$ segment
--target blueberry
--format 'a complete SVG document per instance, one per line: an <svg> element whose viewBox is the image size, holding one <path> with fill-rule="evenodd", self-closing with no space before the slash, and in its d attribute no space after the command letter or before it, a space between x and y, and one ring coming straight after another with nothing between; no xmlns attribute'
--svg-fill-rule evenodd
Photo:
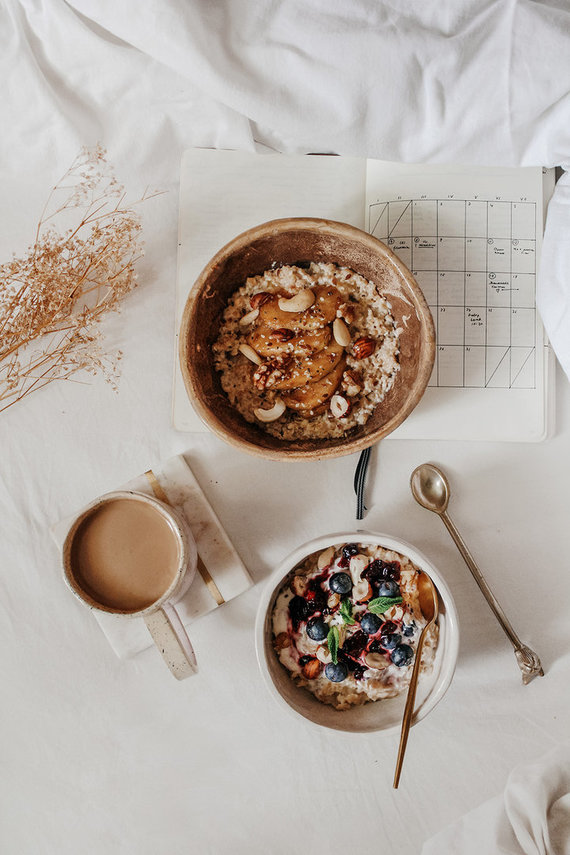
<svg viewBox="0 0 570 855"><path fill-rule="evenodd" d="M382 633L380 637L380 642L383 647L387 650L391 650L395 648L400 644L401 640L401 635L397 633Z"/></svg>
<svg viewBox="0 0 570 855"><path fill-rule="evenodd" d="M348 675L348 668L343 662L339 662L336 664L330 663L325 666L325 675L331 682L342 682Z"/></svg>
<svg viewBox="0 0 570 855"><path fill-rule="evenodd" d="M363 631L368 635L372 635L376 633L380 628L382 624L382 620L376 615L368 612L362 617L360 625Z"/></svg>
<svg viewBox="0 0 570 855"><path fill-rule="evenodd" d="M381 583L379 588L378 595L381 597L395 597L400 596L400 589L398 585L395 581L391 580L386 580Z"/></svg>
<svg viewBox="0 0 570 855"><path fill-rule="evenodd" d="M404 624L402 628L403 634L408 637L413 635L415 630L415 622L412 622L408 624Z"/></svg>
<svg viewBox="0 0 570 855"><path fill-rule="evenodd" d="M329 585L330 589L334 592L342 595L347 594L351 591L352 585L351 577L346 573L340 572L335 574L330 578Z"/></svg>
<svg viewBox="0 0 570 855"><path fill-rule="evenodd" d="M391 660L396 666L401 667L408 665L413 658L413 650L408 644L398 644L392 652L390 656Z"/></svg>
<svg viewBox="0 0 570 855"><path fill-rule="evenodd" d="M327 637L329 629L324 620L320 617L312 617L307 623L306 631L308 636L313 640L318 641L322 641Z"/></svg>

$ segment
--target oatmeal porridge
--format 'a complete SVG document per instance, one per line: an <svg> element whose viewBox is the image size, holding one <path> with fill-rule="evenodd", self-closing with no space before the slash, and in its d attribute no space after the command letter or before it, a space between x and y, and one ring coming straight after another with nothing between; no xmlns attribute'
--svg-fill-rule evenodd
<svg viewBox="0 0 570 855"><path fill-rule="evenodd" d="M218 337L213 347L215 369L220 373L222 387L230 402L246 420L283 439L340 437L356 426L364 424L392 386L399 368L398 330L389 303L373 283L348 268L329 263L313 263L306 266L282 266L251 277L231 297L225 310Z"/></svg>
<svg viewBox="0 0 570 855"><path fill-rule="evenodd" d="M277 656L296 684L313 693L317 699L339 710L400 694L409 685L419 636L426 623L419 605L418 578L422 571L406 556L380 546L346 543L312 554L298 566L279 592L272 613L273 645ZM421 654L421 673L432 670L439 630L435 624L427 630Z"/></svg>

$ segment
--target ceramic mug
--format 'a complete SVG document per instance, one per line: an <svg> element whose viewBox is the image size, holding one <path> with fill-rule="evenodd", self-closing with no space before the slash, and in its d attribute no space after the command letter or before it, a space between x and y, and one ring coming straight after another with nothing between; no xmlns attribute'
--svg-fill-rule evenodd
<svg viewBox="0 0 570 855"><path fill-rule="evenodd" d="M193 581L197 564L196 544L188 527L172 507L149 495L134 491L116 491L103 495L82 510L70 526L62 550L64 578L72 592L91 609L126 618L142 618L169 668L177 679L183 679L197 672L197 662L193 649L175 605ZM146 576L137 577L137 568L149 565L149 591L145 590ZM124 590L130 579L138 587L135 593L125 594ZM122 577L118 563L120 554L124 556ZM165 571L160 565L164 552ZM111 541L110 537L119 538L117 543ZM134 529L134 521L141 524Z"/></svg>

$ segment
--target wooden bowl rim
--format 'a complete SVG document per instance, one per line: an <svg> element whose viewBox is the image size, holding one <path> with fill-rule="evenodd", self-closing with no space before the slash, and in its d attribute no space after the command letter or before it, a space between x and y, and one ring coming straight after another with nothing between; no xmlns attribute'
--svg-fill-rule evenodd
<svg viewBox="0 0 570 855"><path fill-rule="evenodd" d="M295 217L276 219L262 223L241 233L222 246L205 266L190 289L184 308L180 325L178 354L184 385L191 404L207 427L227 443L241 450L267 459L280 460L324 459L343 456L360 451L371 446L395 430L415 408L427 388L435 359L435 327L431 313L423 292L408 268L383 242L359 228L342 222L320 218ZM362 247L367 245L374 254L380 253L407 284L412 293L422 333L422 339L418 369L405 403L391 419L365 436L348 439L341 437L319 440L324 445L309 449L287 448L287 440L283 440L283 447L272 449L259 446L253 442L235 436L202 402L199 388L194 382L188 366L190 352L189 339L189 327L203 287L213 268L256 239L290 231L317 231L334 237L339 235L358 241Z"/></svg>

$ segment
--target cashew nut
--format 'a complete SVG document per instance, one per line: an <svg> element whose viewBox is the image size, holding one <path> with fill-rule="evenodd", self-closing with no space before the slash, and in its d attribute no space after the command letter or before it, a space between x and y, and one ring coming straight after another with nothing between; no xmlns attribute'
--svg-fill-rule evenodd
<svg viewBox="0 0 570 855"><path fill-rule="evenodd" d="M274 403L273 407L270 409L255 408L254 413L255 417L260 421L268 423L277 419L285 412L285 404L281 399L277 398Z"/></svg>
<svg viewBox="0 0 570 855"><path fill-rule="evenodd" d="M309 289L304 289L290 298L280 298L278 302L279 309L286 312L301 312L307 309L315 303L315 294Z"/></svg>

